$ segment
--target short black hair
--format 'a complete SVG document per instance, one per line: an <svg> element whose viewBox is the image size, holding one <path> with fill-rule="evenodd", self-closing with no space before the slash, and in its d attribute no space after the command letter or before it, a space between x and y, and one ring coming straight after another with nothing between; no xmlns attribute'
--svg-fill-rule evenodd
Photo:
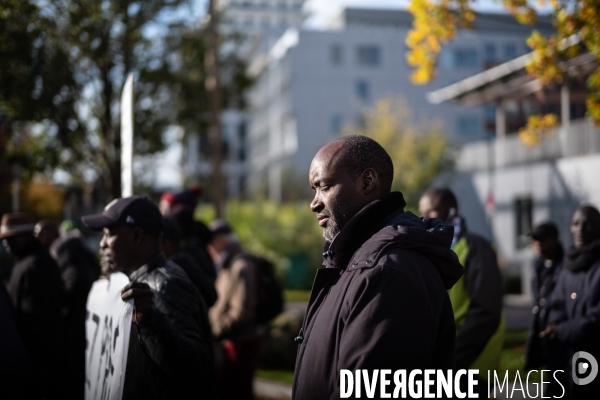
<svg viewBox="0 0 600 400"><path fill-rule="evenodd" d="M341 152L336 159L336 163L346 166L352 178L356 178L361 175L364 171L370 168L376 171L383 191L387 193L391 191L394 170L391 158L382 146L374 140L368 137L360 135L350 135L337 140L343 140Z"/></svg>
<svg viewBox="0 0 600 400"><path fill-rule="evenodd" d="M458 213L458 203L455 195L452 190L447 187L432 187L425 192L422 197L428 197L436 200L450 208L454 208Z"/></svg>

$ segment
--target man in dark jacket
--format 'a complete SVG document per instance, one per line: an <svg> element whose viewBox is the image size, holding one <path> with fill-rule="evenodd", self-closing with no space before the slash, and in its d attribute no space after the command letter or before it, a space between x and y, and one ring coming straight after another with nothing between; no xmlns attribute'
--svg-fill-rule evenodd
<svg viewBox="0 0 600 400"><path fill-rule="evenodd" d="M20 337L32 367L35 379L36 398L60 399L62 390L60 377L63 372L63 350L61 310L63 303L63 288L57 264L52 258L46 248L33 236L34 220L29 214L21 213L4 214L0 226L0 237L6 249L17 259L7 289L16 310L16 323Z"/></svg>
<svg viewBox="0 0 600 400"><path fill-rule="evenodd" d="M134 300L134 309L123 393L123 399L181 399L198 398L215 399L214 380L214 360L206 309L198 292L183 270L175 264L167 260L160 249L160 239L163 229L162 217L157 207L145 197L136 196L112 201L102 214L83 217L84 223L93 230L103 229L104 233L100 246L102 253L108 253L116 269L129 275L131 282L122 289L122 301Z"/></svg>
<svg viewBox="0 0 600 400"><path fill-rule="evenodd" d="M531 316L530 329L526 347L526 355L525 369L539 369L546 366L553 371L563 369L566 359L561 347L554 342L539 338L540 332L544 331L548 324L548 312L551 302L552 294L557 283L559 274L562 268L564 253L563 247L560 242L558 228L552 222L545 222L535 227L531 232L532 246L536 256L534 264L534 275L532 281L533 307ZM550 381L550 386L544 395L561 397L562 389L555 378ZM556 372L556 376L563 386L565 382L565 373Z"/></svg>
<svg viewBox="0 0 600 400"><path fill-rule="evenodd" d="M81 233L78 229L72 229L68 231L63 231L61 236L54 241L50 247L50 253L58 264L65 291L64 322L64 338L66 343L65 354L66 368L63 379L63 396L72 400L84 398L86 337L85 326L87 297L93 283L99 278L100 268L96 255L86 246ZM65 221L60 227L75 226L71 221Z"/></svg>
<svg viewBox="0 0 600 400"><path fill-rule="evenodd" d="M575 211L571 224L571 232L573 239L573 245L566 254L563 263L563 267L553 294L548 326L539 336L563 345L567 352L567 357L561 369L567 371L567 398L580 399L597 398L600 388L600 381L598 377L588 384L575 384L573 377L584 378L589 376L592 363L579 356L578 360L574 360L578 352L589 352L596 360L596 369L600 358L600 214L597 209L591 206L582 206ZM582 368L582 363L587 363L588 368ZM577 367L574 372L572 366Z"/></svg>
<svg viewBox="0 0 600 400"><path fill-rule="evenodd" d="M405 203L401 192L391 192L393 166L390 157L378 143L364 136L349 136L332 142L320 149L311 163L309 181L316 195L310 205L327 241L324 254L324 267L317 272L303 326L296 340L299 344L292 397L296 400L336 399L341 395L340 370L367 369L370 375L374 369L408 370L419 369L451 369L454 365L454 344L455 328L450 301L446 292L461 276L462 268L451 249L452 228L438 220L422 220L403 209ZM376 394L381 393L378 380Z"/></svg>
<svg viewBox="0 0 600 400"><path fill-rule="evenodd" d="M449 291L456 324L456 369L479 369L479 376L487 380L488 372L496 370L499 366L504 334L504 320L502 312L503 300L503 286L495 251L487 240L468 231L465 220L458 212L458 203L453 192L447 188L432 188L425 192L419 203L419 211L423 217L438 218L454 226L454 235L452 247L465 271L464 275ZM478 389L484 389L480 396L487 395L487 390L482 383Z"/></svg>
<svg viewBox="0 0 600 400"><path fill-rule="evenodd" d="M164 217L165 230L161 242L162 249L166 257L182 268L196 287L203 299L207 310L216 302L217 294L215 287L214 280L207 276L204 271L190 255L180 250L181 234L181 229L177 221L172 217Z"/></svg>

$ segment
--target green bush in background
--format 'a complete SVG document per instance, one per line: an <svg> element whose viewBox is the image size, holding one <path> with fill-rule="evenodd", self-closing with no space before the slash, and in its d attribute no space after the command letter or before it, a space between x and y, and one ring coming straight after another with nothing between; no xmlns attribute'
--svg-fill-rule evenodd
<svg viewBox="0 0 600 400"><path fill-rule="evenodd" d="M226 219L233 228L241 243L247 250L270 260L277 266L279 274L286 286L295 289L310 289L316 269L320 267L322 261L321 250L323 246L322 229L318 224L315 215L310 210L308 201L294 203L280 204L258 200L256 201L228 201L226 209ZM214 207L208 204L197 207L196 218L208 224L215 219Z"/></svg>

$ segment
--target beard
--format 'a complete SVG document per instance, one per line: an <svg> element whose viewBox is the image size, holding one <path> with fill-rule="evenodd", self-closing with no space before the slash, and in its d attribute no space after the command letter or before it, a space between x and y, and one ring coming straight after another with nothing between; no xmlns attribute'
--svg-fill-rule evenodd
<svg viewBox="0 0 600 400"><path fill-rule="evenodd" d="M330 219L327 221L327 225L323 230L323 236L326 241L332 242L337 235L351 218L364 206L351 196L340 196L339 198L351 199L344 202L340 201L334 201L331 205L330 209L325 209L324 214Z"/></svg>
<svg viewBox="0 0 600 400"><path fill-rule="evenodd" d="M329 218L329 222L328 220L327 225L328 226L323 229L323 237L326 241L331 242L332 242L339 232L340 232L341 228L332 216L330 217Z"/></svg>

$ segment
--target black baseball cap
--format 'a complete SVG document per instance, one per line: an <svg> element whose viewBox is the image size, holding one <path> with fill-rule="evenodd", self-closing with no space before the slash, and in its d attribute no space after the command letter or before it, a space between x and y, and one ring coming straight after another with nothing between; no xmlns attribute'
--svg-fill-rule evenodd
<svg viewBox="0 0 600 400"><path fill-rule="evenodd" d="M550 237L554 237L558 238L559 234L557 226L551 222L545 222L534 227L530 234L531 238L535 240L542 240L546 239Z"/></svg>
<svg viewBox="0 0 600 400"><path fill-rule="evenodd" d="M156 237L160 237L164 230L164 223L163 218L157 206L145 196L134 196L125 198L118 198L109 203L101 214L90 215L82 217L83 223L92 230L100 230L120 225L126 225L139 227L149 234Z"/></svg>

